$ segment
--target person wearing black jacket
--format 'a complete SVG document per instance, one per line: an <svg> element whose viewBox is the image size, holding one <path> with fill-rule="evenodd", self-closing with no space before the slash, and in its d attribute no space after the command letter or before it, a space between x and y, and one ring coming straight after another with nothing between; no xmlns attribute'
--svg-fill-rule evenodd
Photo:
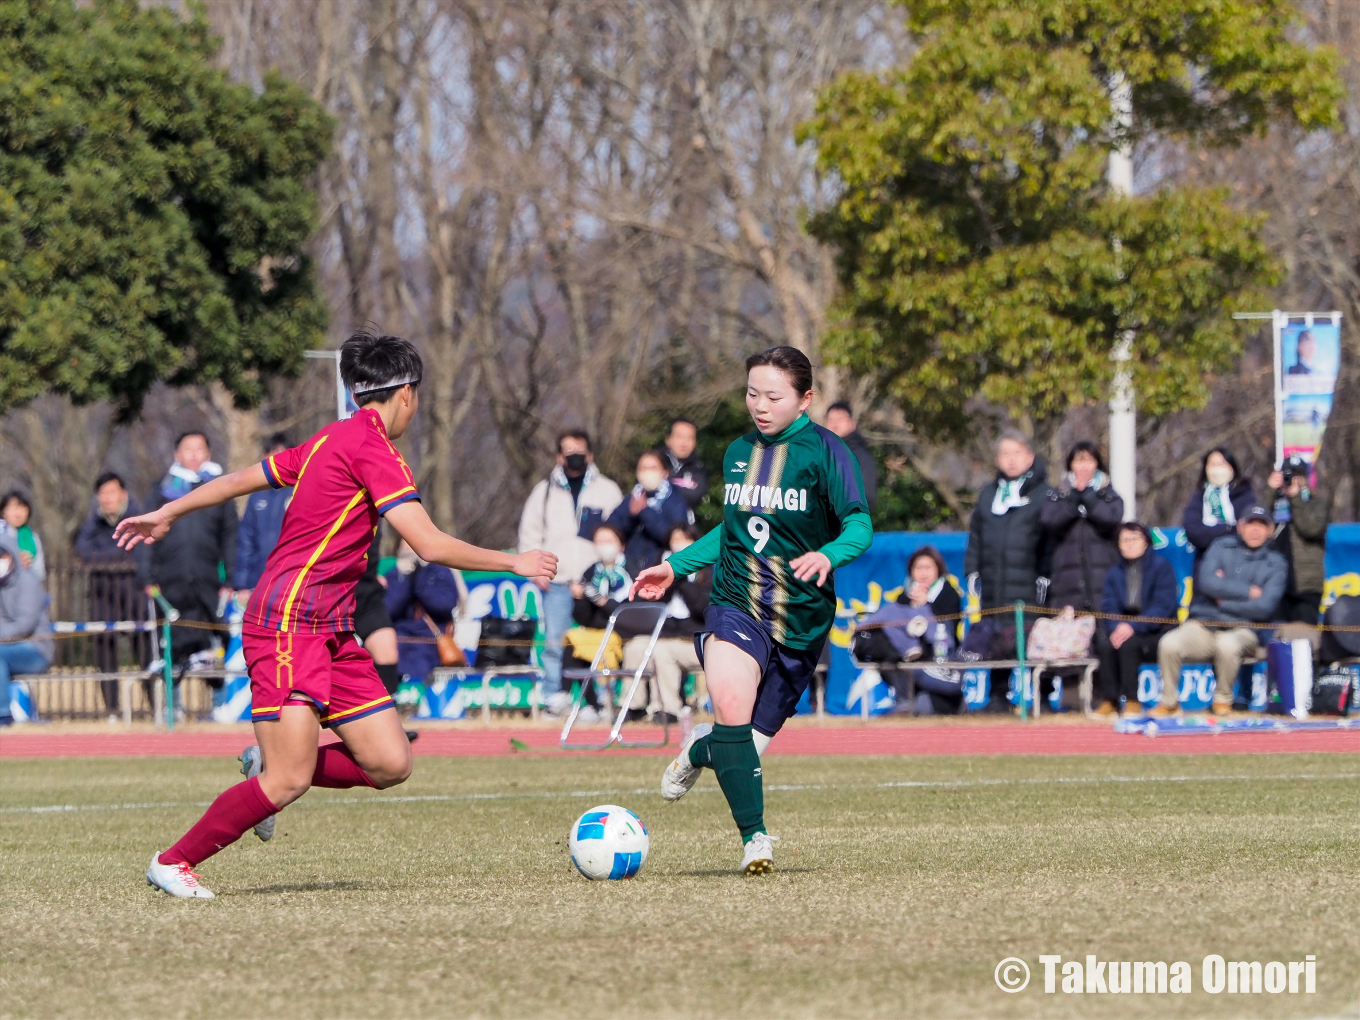
<svg viewBox="0 0 1360 1020"><path fill-rule="evenodd" d="M220 623L219 605L232 593L229 584L234 572L238 520L234 504L230 501L217 506L200 510L184 517L169 534L151 547L151 578L183 621ZM174 462L147 502L146 512L152 512L223 473L221 467L212 461L208 440L202 432L183 433L176 442ZM211 630L181 626L172 629L172 662L183 665L193 653L211 647Z"/></svg>
<svg viewBox="0 0 1360 1020"><path fill-rule="evenodd" d="M1170 563L1154 551L1151 532L1143 525L1131 521L1120 525L1117 535L1119 558L1106 575L1099 607L1101 614L1175 619L1178 604L1176 575ZM1140 711L1138 699L1138 674L1142 662L1157 662L1158 641L1172 625L1156 623L1106 619L1099 621L1094 644L1100 664L1098 677L1099 715Z"/></svg>
<svg viewBox="0 0 1360 1020"><path fill-rule="evenodd" d="M1198 484L1188 500L1183 516L1183 526L1187 540L1194 550L1192 577L1197 578L1201 561L1209 546L1219 538L1236 533L1236 524L1257 501L1250 480L1242 476L1237 459L1227 448L1219 446L1211 449L1204 457Z"/></svg>
<svg viewBox="0 0 1360 1020"><path fill-rule="evenodd" d="M1051 490L1040 510L1040 519L1052 548L1052 572L1047 604L1056 608L1071 607L1077 610L1094 611L1100 603L1106 574L1118 558L1114 537L1123 518L1124 502L1111 486L1100 451L1089 440L1074 444L1066 459L1066 472L1059 487Z"/></svg>
<svg viewBox="0 0 1360 1020"><path fill-rule="evenodd" d="M683 680L686 673L702 670L694 645L694 635L700 628L710 601L713 571L710 566L694 574L678 578L656 604L667 606L668 615L653 653L652 664L655 673L645 711L655 721L676 722L683 704ZM624 668L636 671L646 650L655 618L637 614L630 619L626 617L620 619L619 628L626 639L624 647ZM693 524L674 528L669 539L669 554L678 553L700 537ZM636 699L632 708L642 708Z"/></svg>
<svg viewBox="0 0 1360 1020"><path fill-rule="evenodd" d="M872 513L876 503L878 480L878 469L876 461L866 439L859 430L850 405L842 400L829 405L825 415L825 426L842 439L854 455L860 467L866 501Z"/></svg>
<svg viewBox="0 0 1360 1020"><path fill-rule="evenodd" d="M670 483L683 497L690 511L695 510L706 494L709 486L709 474L697 452L697 425L685 418L675 418L670 423L664 444L656 451L661 457Z"/></svg>
<svg viewBox="0 0 1360 1020"><path fill-rule="evenodd" d="M125 518L139 515L141 511L119 475L106 471L95 480L93 502L77 534L74 550L88 570L88 614L91 621L145 621L148 617L146 589L150 583L149 548L142 544L130 552L119 548L113 537L117 524ZM106 633L93 636L92 642L96 669L102 673L115 673L119 667L119 634ZM119 684L117 680L103 680L100 686L111 721L116 721L119 704ZM150 659L148 634L141 632L128 635L132 653L139 666L145 667Z"/></svg>
<svg viewBox="0 0 1360 1020"><path fill-rule="evenodd" d="M1040 511L1049 495L1045 464L1036 457L1028 438L1017 431L1006 431L997 443L997 478L982 488L971 517L965 565L970 595L977 597L983 610L1009 606L1018 600L1028 605L1045 605L1051 566L1051 548L1040 520ZM1015 625L984 616L984 623L971 628L963 646L964 652L977 658L1007 658L1016 654ZM994 670L990 711L1005 711L1007 672ZM1033 625L1033 617L1025 617L1026 632Z"/></svg>

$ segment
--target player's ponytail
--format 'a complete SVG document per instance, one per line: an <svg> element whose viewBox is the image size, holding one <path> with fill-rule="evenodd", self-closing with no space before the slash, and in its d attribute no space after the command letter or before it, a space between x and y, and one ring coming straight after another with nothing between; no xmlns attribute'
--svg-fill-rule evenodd
<svg viewBox="0 0 1360 1020"><path fill-rule="evenodd" d="M753 354L746 359L746 367L748 374L754 367L765 366L776 368L784 374L795 391L801 396L812 390L812 366L806 355L793 346L782 345L769 348L761 352Z"/></svg>

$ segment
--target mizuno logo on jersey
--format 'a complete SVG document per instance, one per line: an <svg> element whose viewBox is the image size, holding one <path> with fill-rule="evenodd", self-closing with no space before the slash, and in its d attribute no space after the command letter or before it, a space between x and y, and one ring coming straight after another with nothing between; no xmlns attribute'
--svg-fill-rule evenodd
<svg viewBox="0 0 1360 1020"><path fill-rule="evenodd" d="M739 470L745 470L747 466L747 461L735 461L734 464L734 469Z"/></svg>
<svg viewBox="0 0 1360 1020"><path fill-rule="evenodd" d="M728 482L725 486L725 504L764 510L788 510L807 511L807 490L803 488L792 488L784 489L776 486L746 485Z"/></svg>

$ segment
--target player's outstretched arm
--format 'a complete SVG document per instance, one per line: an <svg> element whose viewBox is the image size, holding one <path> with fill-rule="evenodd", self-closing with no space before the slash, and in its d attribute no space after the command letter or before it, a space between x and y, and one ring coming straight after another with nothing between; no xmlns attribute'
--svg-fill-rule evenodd
<svg viewBox="0 0 1360 1020"><path fill-rule="evenodd" d="M120 548L131 549L141 543L152 544L165 536L175 521L193 511L219 505L237 497L254 493L270 487L262 466L257 463L248 468L218 477L196 488L184 496L169 502L153 512L125 519L116 526L114 537Z"/></svg>
<svg viewBox="0 0 1360 1020"><path fill-rule="evenodd" d="M457 569L511 572L523 577L552 579L557 574L557 557L550 552L535 550L517 554L510 554L478 547L439 531L420 502L410 501L390 509L384 516L421 559Z"/></svg>
<svg viewBox="0 0 1360 1020"><path fill-rule="evenodd" d="M661 598L674 582L675 574L668 560L660 564L643 570L634 581L630 589L628 598L631 602L636 596L647 600L656 600Z"/></svg>

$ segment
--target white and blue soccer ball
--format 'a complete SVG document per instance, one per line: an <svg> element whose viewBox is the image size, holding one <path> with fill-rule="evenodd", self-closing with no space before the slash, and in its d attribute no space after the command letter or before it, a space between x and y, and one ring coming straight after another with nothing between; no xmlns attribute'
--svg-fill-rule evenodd
<svg viewBox="0 0 1360 1020"><path fill-rule="evenodd" d="M637 874L646 860L649 849L649 837L645 824L632 812L616 805L600 805L582 814L573 826L569 841L571 861L581 874L590 880L614 880L630 878Z"/></svg>

